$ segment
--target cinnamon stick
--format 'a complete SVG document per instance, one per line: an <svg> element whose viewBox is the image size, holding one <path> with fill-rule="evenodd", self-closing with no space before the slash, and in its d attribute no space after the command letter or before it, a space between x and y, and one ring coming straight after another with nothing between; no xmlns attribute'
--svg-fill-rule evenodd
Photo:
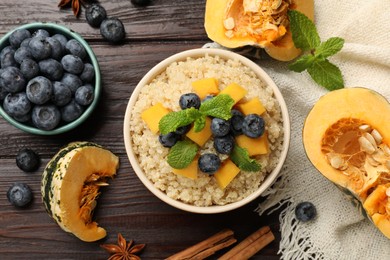
<svg viewBox="0 0 390 260"><path fill-rule="evenodd" d="M275 239L273 234L269 227L270 226L265 226L253 233L229 251L219 258L219 260L227 260L227 259L231 260L238 259L236 260L244 259L248 259Z"/></svg>
<svg viewBox="0 0 390 260"><path fill-rule="evenodd" d="M219 250L223 248L227 247L233 244L237 241L234 237L233 231L229 229L224 229L216 234L188 248L169 257L165 260L194 259L203 259L213 254Z"/></svg>

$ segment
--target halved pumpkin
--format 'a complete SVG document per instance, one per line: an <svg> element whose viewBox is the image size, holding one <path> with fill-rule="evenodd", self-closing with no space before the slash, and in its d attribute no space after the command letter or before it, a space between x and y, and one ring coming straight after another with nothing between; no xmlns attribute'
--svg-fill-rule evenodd
<svg viewBox="0 0 390 260"><path fill-rule="evenodd" d="M114 176L119 165L119 158L109 151L96 144L87 142L76 142L70 144L63 148L50 160L45 169L42 178L41 191L44 204L46 209L49 214L58 224L64 231L72 233L81 240L88 242L96 241L106 236L106 231L92 220L93 211L96 205L96 200L99 194L99 187L108 185L106 180Z"/></svg>
<svg viewBox="0 0 390 260"><path fill-rule="evenodd" d="M390 116L390 105L386 99L375 91L364 88L346 88L330 92L319 99L310 112L305 121L303 131L303 142L306 153L309 159L319 172L342 189L345 193L353 195L364 209L368 216L384 235L390 238Z"/></svg>
<svg viewBox="0 0 390 260"><path fill-rule="evenodd" d="M303 13L311 19L314 19L314 0L269 0L265 1L247 0L207 0L205 14L205 29L209 38L227 48L236 48L249 45L264 48L267 53L275 59L283 61L288 61L297 57L302 52L294 46L289 26L289 22L287 12L290 9L294 9Z"/></svg>

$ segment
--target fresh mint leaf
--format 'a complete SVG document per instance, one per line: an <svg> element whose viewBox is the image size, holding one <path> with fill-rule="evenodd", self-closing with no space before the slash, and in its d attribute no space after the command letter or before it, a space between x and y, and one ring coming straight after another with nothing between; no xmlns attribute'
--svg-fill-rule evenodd
<svg viewBox="0 0 390 260"><path fill-rule="evenodd" d="M288 65L289 69L295 72L302 72L311 66L315 60L315 58L314 56L309 54L310 55L304 55L299 58L294 62Z"/></svg>
<svg viewBox="0 0 390 260"><path fill-rule="evenodd" d="M189 140L182 140L184 141L179 141L172 147L171 148L168 154L167 159L168 164L173 168L178 169L182 169L187 167L194 159L198 151L198 145L193 142Z"/></svg>
<svg viewBox="0 0 390 260"><path fill-rule="evenodd" d="M314 62L312 66L307 69L308 72L315 82L329 90L334 90L338 89L343 88L344 84L344 83L340 69L326 59L324 60L318 60Z"/></svg>
<svg viewBox="0 0 390 260"><path fill-rule="evenodd" d="M206 101L202 103L199 109L200 112L205 115L220 118L226 120L230 119L231 115L231 110L234 104L234 101L229 95L225 94L220 94L213 98Z"/></svg>
<svg viewBox="0 0 390 260"><path fill-rule="evenodd" d="M198 117L202 116L202 115L197 109L193 108L189 108L189 109L182 110L168 113L168 114L163 117L159 122L159 129L161 134L167 134L174 131L179 127L188 125L195 121Z"/></svg>
<svg viewBox="0 0 390 260"><path fill-rule="evenodd" d="M203 115L199 117L195 120L194 125L194 130L195 132L199 132L205 127L206 123L206 117L208 116Z"/></svg>
<svg viewBox="0 0 390 260"><path fill-rule="evenodd" d="M315 56L319 57L324 58L324 59L333 55L340 51L343 47L344 43L344 39L337 37L334 37L330 38L326 41L322 43L316 48L315 52Z"/></svg>
<svg viewBox="0 0 390 260"><path fill-rule="evenodd" d="M290 28L292 35L293 40L296 47L301 49L304 51L308 51L312 50L316 48L320 45L321 41L318 33L314 23L306 16L302 13L298 11L294 10L289 10L288 15L290 22Z"/></svg>
<svg viewBox="0 0 390 260"><path fill-rule="evenodd" d="M249 154L247 150L243 148L236 145L230 155L230 159L240 168L240 170L246 171L250 171L254 172L262 170L261 169L261 165L256 162L257 161L249 157Z"/></svg>

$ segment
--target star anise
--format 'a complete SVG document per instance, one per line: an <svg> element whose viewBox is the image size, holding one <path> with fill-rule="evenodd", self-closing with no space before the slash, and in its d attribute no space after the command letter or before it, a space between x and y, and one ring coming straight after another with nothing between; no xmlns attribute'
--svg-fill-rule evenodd
<svg viewBox="0 0 390 260"><path fill-rule="evenodd" d="M138 254L145 246L145 244L139 244L133 245L133 240L130 240L127 244L127 242L123 236L119 233L118 234L118 240L117 245L115 244L104 244L100 245L101 247L111 254L113 254L107 259L110 260L138 260L142 259L140 257L135 254Z"/></svg>
<svg viewBox="0 0 390 260"><path fill-rule="evenodd" d="M63 8L61 7L65 7L70 4L71 4L72 9L74 14L74 16L78 17L80 10L80 2L84 7L87 1L88 3L88 0L61 0L59 4L58 3L58 7Z"/></svg>

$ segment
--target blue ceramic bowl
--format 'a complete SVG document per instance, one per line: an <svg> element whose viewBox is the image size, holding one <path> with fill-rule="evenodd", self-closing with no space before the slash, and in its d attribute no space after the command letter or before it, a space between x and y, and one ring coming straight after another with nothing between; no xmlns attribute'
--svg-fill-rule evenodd
<svg viewBox="0 0 390 260"><path fill-rule="evenodd" d="M75 128L85 121L91 114L96 107L101 93L101 78L99 65L95 55L88 43L77 33L61 25L50 23L31 23L20 26L9 32L0 39L0 51L4 48L9 45L9 38L13 31L19 29L26 29L32 32L38 29L45 29L52 35L58 33L64 35L68 40L75 39L81 43L87 52L87 58L93 66L95 74L94 93L94 100L85 110L81 116L74 121L67 123L62 122L55 128L51 130L43 130L36 127L30 123L22 123L14 119L4 111L1 105L0 107L0 114L4 119L17 128L28 133L40 135L55 135L69 131Z"/></svg>

